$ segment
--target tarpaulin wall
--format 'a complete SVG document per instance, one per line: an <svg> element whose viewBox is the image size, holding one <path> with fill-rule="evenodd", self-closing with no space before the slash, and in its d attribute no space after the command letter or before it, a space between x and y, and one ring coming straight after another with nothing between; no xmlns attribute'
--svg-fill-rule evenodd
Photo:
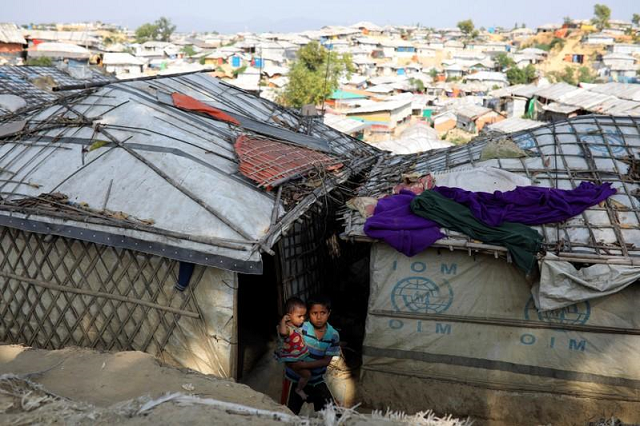
<svg viewBox="0 0 640 426"><path fill-rule="evenodd" d="M555 311L538 313L532 300L531 289L521 272L504 260L481 254L469 257L468 252L430 249L410 259L384 244L373 244L371 259L371 289L364 347L362 395L366 402L376 407L387 405L414 411L430 408L473 415L473 406L478 400L477 389L551 394L557 402L559 396L597 398L600 402L592 406L602 409L605 400L630 403L640 412L640 365L638 353L640 346L640 287L633 285L618 293L602 298L583 302ZM455 385L474 386L476 400L460 397L464 393ZM446 386L439 390L432 380L447 382ZM489 417L486 411L475 415Z"/></svg>
<svg viewBox="0 0 640 426"><path fill-rule="evenodd" d="M138 350L147 352L171 363L221 377L233 377L237 350L236 301L237 277L235 273L210 267L196 266L184 293L174 289L178 276L179 263L167 258L50 235L31 233L0 226L0 343L22 343L39 348L57 349L67 346L81 346L104 350Z"/></svg>

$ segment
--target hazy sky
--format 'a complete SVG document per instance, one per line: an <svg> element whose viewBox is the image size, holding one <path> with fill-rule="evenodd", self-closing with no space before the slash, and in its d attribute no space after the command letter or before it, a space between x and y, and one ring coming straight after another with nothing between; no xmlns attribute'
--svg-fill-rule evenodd
<svg viewBox="0 0 640 426"><path fill-rule="evenodd" d="M99 20L134 28L143 23L152 21L161 16L168 16L178 27L178 31L216 31L223 32L250 31L298 31L308 29L317 29L324 25L349 25L362 20L367 20L381 25L392 24L398 25L419 23L424 26L443 27L453 27L459 20L472 18L477 27L501 26L510 27L517 23L525 23L530 27L550 22L561 22L564 16L587 19L593 16L593 4L601 2L612 8L612 18L630 20L633 13L640 13L640 0L459 0L319 0L313 1L297 0L195 0L191 1L169 0L101 0L79 1L55 0L31 0L27 3L11 0L0 0L0 21L15 22L19 24L34 22L71 22Z"/></svg>

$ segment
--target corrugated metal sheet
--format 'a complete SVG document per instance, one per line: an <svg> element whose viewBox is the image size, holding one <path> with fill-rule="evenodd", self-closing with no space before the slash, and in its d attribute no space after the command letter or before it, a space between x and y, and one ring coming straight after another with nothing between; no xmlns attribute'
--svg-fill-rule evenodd
<svg viewBox="0 0 640 426"><path fill-rule="evenodd" d="M488 125L487 128L490 131L494 131L502 133L512 133L524 130L531 129L545 125L545 123L540 121L525 119L518 117L513 117Z"/></svg>
<svg viewBox="0 0 640 426"><path fill-rule="evenodd" d="M0 43L24 44L28 44L22 35L20 30L15 24L11 23L0 23Z"/></svg>
<svg viewBox="0 0 640 426"><path fill-rule="evenodd" d="M543 109L547 111L563 114L569 114L577 111L581 109L579 106L569 105L557 102L553 102L549 104L544 106L543 105Z"/></svg>
<svg viewBox="0 0 640 426"><path fill-rule="evenodd" d="M611 95L594 92L584 89L578 89L580 90L573 91L562 97L561 102L565 104L577 106L585 110L589 110L594 107L611 99Z"/></svg>
<svg viewBox="0 0 640 426"><path fill-rule="evenodd" d="M630 84L610 82L611 83L607 83L599 85L595 85L588 90L599 93L615 96L622 99L637 101L640 101L640 85L636 84Z"/></svg>
<svg viewBox="0 0 640 426"><path fill-rule="evenodd" d="M558 83L547 86L535 91L536 96L558 102L562 102L562 98L573 92L579 91L581 89L575 86L565 83Z"/></svg>

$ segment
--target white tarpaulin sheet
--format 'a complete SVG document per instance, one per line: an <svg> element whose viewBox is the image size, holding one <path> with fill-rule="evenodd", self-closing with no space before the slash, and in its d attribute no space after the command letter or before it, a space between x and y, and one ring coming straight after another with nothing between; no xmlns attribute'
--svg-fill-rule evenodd
<svg viewBox="0 0 640 426"><path fill-rule="evenodd" d="M520 271L503 260L486 255L469 256L467 252L430 249L410 259L381 242L373 245L371 260L371 289L364 347L364 376L375 381L373 372L391 373L400 376L438 379L504 390L528 390L640 401L640 364L637 357L640 344L640 312L637 308L640 292L640 286L630 286L623 291L603 298L581 302L556 311L540 312L536 309L529 285Z"/></svg>
<svg viewBox="0 0 640 426"><path fill-rule="evenodd" d="M514 189L518 186L531 186L531 180L524 176L513 173L494 167L485 167L471 168L463 166L464 168L448 170L450 171L432 173L434 177L437 186L444 186L464 189L468 191L479 192L509 191Z"/></svg>
<svg viewBox="0 0 640 426"><path fill-rule="evenodd" d="M597 264L579 269L569 262L563 260L551 253L547 253L540 263L540 283L535 285L532 290L536 305L539 309L545 311L563 308L579 302L612 294L621 290L640 279L640 267L634 266L603 264Z"/></svg>

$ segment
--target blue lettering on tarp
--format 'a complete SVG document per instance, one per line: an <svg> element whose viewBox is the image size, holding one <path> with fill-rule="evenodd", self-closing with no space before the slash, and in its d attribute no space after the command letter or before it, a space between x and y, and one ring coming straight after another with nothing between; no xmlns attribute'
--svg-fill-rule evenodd
<svg viewBox="0 0 640 426"><path fill-rule="evenodd" d="M420 273L426 271L427 267L425 263L417 261L418 262L413 262L411 265L411 269L413 272Z"/></svg>
<svg viewBox="0 0 640 426"><path fill-rule="evenodd" d="M536 338L534 335L530 334L523 334L520 338L521 343L525 345L532 345L536 342Z"/></svg>
<svg viewBox="0 0 640 426"><path fill-rule="evenodd" d="M436 334L445 334L450 335L451 333L452 328L450 324L446 324L436 323Z"/></svg>
<svg viewBox="0 0 640 426"><path fill-rule="evenodd" d="M566 347L571 351L577 351L586 352L587 348L587 342L583 340L568 339L568 343L566 340L562 341L562 346ZM527 346L531 346L538 343L539 339L534 335L529 333L525 333L520 336L520 343ZM549 340L548 346L544 347L547 349L555 349L556 345L556 337L550 337Z"/></svg>
<svg viewBox="0 0 640 426"><path fill-rule="evenodd" d="M393 268L393 270L397 270L397 260L393 262L392 270Z"/></svg>
<svg viewBox="0 0 640 426"><path fill-rule="evenodd" d="M579 342L573 339L570 339L569 344L569 349L572 350L578 350L584 352L586 348L586 341L582 340Z"/></svg>
<svg viewBox="0 0 640 426"><path fill-rule="evenodd" d="M400 320L396 319L392 319L390 320L389 321L389 327L392 329L396 329L394 330L401 329L404 325L404 323Z"/></svg>
<svg viewBox="0 0 640 426"><path fill-rule="evenodd" d="M457 273L457 264L454 263L447 266L447 264L443 263L441 265L441 272L442 274L451 275L456 275Z"/></svg>

